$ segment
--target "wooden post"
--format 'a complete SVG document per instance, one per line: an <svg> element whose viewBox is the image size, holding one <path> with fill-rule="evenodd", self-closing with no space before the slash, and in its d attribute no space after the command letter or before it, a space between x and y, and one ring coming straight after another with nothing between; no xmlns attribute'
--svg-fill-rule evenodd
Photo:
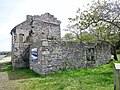
<svg viewBox="0 0 120 90"><path fill-rule="evenodd" d="M114 66L114 90L120 90L120 63L115 63Z"/></svg>

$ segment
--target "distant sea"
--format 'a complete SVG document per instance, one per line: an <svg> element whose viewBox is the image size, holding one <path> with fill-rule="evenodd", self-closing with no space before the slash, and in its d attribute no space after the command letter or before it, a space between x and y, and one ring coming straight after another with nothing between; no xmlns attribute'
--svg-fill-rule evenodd
<svg viewBox="0 0 120 90"><path fill-rule="evenodd" d="M0 55L0 59L4 58L6 55Z"/></svg>

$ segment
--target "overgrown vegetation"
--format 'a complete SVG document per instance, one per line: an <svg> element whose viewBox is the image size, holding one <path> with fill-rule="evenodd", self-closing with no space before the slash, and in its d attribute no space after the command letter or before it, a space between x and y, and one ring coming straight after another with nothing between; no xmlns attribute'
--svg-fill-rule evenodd
<svg viewBox="0 0 120 90"><path fill-rule="evenodd" d="M9 79L10 80L5 83L6 82L0 82L0 89L2 88L4 90L113 90L113 71L113 65L114 61L113 61L108 64L94 68L86 69L71 70L67 70L60 72L54 73L56 74L42 75L36 74L36 73L30 70L26 69L21 69L14 71L12 70L11 65L10 63L4 64L2 65L1 63L0 68L0 74L4 72L7 72Z"/></svg>
<svg viewBox="0 0 120 90"><path fill-rule="evenodd" d="M119 23L120 15L120 9L119 11L120 6L120 2L117 0L93 0L93 1L85 6L87 8L85 9L78 9L75 16L71 18L69 18L69 22L70 21L66 29L64 30L69 31L71 32L69 33L67 33L63 38L63 39L68 41L85 42L92 42L96 43L100 41L109 43L111 45L112 49L112 54L114 55L114 59L118 61L116 52L120 52L118 51L117 50L118 44L120 41L120 21Z"/></svg>
<svg viewBox="0 0 120 90"><path fill-rule="evenodd" d="M1 50L0 55L4 55L9 56L11 55L11 52L9 51L2 51Z"/></svg>

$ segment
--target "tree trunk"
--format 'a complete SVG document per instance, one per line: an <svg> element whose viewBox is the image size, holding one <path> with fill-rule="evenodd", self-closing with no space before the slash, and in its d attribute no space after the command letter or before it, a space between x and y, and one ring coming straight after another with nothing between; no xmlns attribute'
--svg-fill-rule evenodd
<svg viewBox="0 0 120 90"><path fill-rule="evenodd" d="M113 47L113 50L114 60L119 60L117 58L116 47L117 46Z"/></svg>

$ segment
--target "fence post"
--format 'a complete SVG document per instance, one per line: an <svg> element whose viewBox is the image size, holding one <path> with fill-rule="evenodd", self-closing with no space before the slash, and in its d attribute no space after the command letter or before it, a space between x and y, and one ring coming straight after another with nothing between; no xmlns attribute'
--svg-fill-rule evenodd
<svg viewBox="0 0 120 90"><path fill-rule="evenodd" d="M114 66L114 90L120 90L120 63L115 63Z"/></svg>

